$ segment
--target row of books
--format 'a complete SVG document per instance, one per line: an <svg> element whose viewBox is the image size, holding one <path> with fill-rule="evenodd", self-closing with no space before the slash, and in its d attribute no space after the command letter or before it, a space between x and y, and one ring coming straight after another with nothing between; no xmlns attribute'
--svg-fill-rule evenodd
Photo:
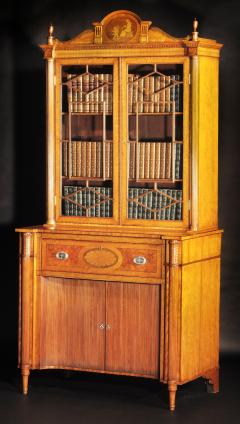
<svg viewBox="0 0 240 424"><path fill-rule="evenodd" d="M144 219L167 220L182 220L182 190L170 189L158 189L158 191L142 188L129 188L128 195L128 219ZM63 214L66 216L78 216L101 217L112 217L113 212L112 191L112 187L90 187L68 186L63 186Z"/></svg>
<svg viewBox="0 0 240 424"><path fill-rule="evenodd" d="M112 113L112 91L112 74L92 74L87 72L81 75L69 74L67 76L68 96L69 112L85 112L94 113L103 112L103 108L105 107L105 113Z"/></svg>
<svg viewBox="0 0 240 424"><path fill-rule="evenodd" d="M69 196L68 199L63 199L63 214L66 216L78 216L101 217L112 217L112 188L108 187L84 187L82 188L78 186L63 186L63 197Z"/></svg>
<svg viewBox="0 0 240 424"><path fill-rule="evenodd" d="M182 190L168 189L159 189L159 191L154 191L150 189L140 188L129 188L128 214L128 218L133 219L145 219L168 220L182 220Z"/></svg>
<svg viewBox="0 0 240 424"><path fill-rule="evenodd" d="M172 143L168 142L129 142L129 179L136 179L136 159L137 155L136 149L138 149L138 178L143 179L170 179L172 176L172 153L174 156L174 173L175 179L182 179L182 167L183 145L180 143L173 143L174 149L172 149Z"/></svg>
<svg viewBox="0 0 240 424"><path fill-rule="evenodd" d="M105 165L105 178L112 178L112 162L113 164L112 155L112 141L106 141L105 142L99 141L76 141L68 142L64 141L62 144L63 153L62 151L63 165L63 176L70 176L96 178L103 178L103 162Z"/></svg>
<svg viewBox="0 0 240 424"><path fill-rule="evenodd" d="M129 113L136 113L134 112L144 113L171 112L175 109L176 112L182 112L182 83L180 83L180 75L154 75L139 77L139 75L129 74L128 79L128 109Z"/></svg>

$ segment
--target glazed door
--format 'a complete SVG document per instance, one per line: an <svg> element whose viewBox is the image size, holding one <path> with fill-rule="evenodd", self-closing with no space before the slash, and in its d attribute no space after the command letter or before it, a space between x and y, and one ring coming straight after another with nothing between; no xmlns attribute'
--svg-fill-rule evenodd
<svg viewBox="0 0 240 424"><path fill-rule="evenodd" d="M158 285L127 283L106 283L106 362L105 366L107 371L112 371L121 373L136 374L154 377L158 378L159 372L159 292L160 286Z"/></svg>
<svg viewBox="0 0 240 424"><path fill-rule="evenodd" d="M57 85L56 96L57 100L56 117L56 150L57 158L56 163L57 185L56 189L57 199L57 220L63 222L95 222L109 223L118 221L118 94L118 62L114 59L95 59L83 59L72 62L63 60L57 63Z"/></svg>
<svg viewBox="0 0 240 424"><path fill-rule="evenodd" d="M189 172L189 131L188 127L189 93L189 68L188 59L164 58L148 57L146 62L142 58L126 59L123 65L124 85L122 100L122 108L125 112L123 116L123 129L122 148L125 167L123 167L124 178L122 203L124 207L125 222L132 225L171 227L186 227L188 223L188 210L189 188L188 178Z"/></svg>
<svg viewBox="0 0 240 424"><path fill-rule="evenodd" d="M105 332L105 283L83 280L46 277L41 279L41 301L40 368L74 368L100 370L104 370Z"/></svg>

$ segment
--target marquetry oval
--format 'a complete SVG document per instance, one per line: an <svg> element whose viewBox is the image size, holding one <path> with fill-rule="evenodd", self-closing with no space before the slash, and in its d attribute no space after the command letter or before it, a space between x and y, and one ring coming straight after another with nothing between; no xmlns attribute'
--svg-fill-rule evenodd
<svg viewBox="0 0 240 424"><path fill-rule="evenodd" d="M86 263L90 265L91 266L98 268L107 268L112 267L117 264L119 258L115 252L107 248L95 248L86 251L83 257Z"/></svg>
<svg viewBox="0 0 240 424"><path fill-rule="evenodd" d="M113 17L105 24L105 32L107 39L116 42L121 42L125 43L130 41L136 36L138 28L138 23L136 18L132 15L128 13L122 13L117 15Z"/></svg>

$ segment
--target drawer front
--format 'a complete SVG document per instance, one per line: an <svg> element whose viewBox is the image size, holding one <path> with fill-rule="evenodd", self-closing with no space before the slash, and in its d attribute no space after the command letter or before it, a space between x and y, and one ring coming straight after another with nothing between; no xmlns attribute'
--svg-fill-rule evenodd
<svg viewBox="0 0 240 424"><path fill-rule="evenodd" d="M134 276L143 277L160 278L162 274L162 245L152 245L117 243L84 242L68 240L57 240L43 240L42 247L42 271L58 271L85 274Z"/></svg>

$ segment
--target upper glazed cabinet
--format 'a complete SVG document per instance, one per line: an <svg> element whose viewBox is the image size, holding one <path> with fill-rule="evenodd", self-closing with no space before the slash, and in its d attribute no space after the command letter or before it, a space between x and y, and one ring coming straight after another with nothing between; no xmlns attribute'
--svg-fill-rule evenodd
<svg viewBox="0 0 240 424"><path fill-rule="evenodd" d="M43 46L48 70L48 225L63 224L104 224L153 227L165 229L192 230L217 228L217 110L218 60L220 45L214 41L198 38L197 25L195 20L192 36L178 39L152 26L150 21L141 21L137 15L128 11L118 11L107 15L100 23L94 23L94 29L85 31L70 41L62 42L53 37L53 26L49 30L48 44Z"/></svg>

